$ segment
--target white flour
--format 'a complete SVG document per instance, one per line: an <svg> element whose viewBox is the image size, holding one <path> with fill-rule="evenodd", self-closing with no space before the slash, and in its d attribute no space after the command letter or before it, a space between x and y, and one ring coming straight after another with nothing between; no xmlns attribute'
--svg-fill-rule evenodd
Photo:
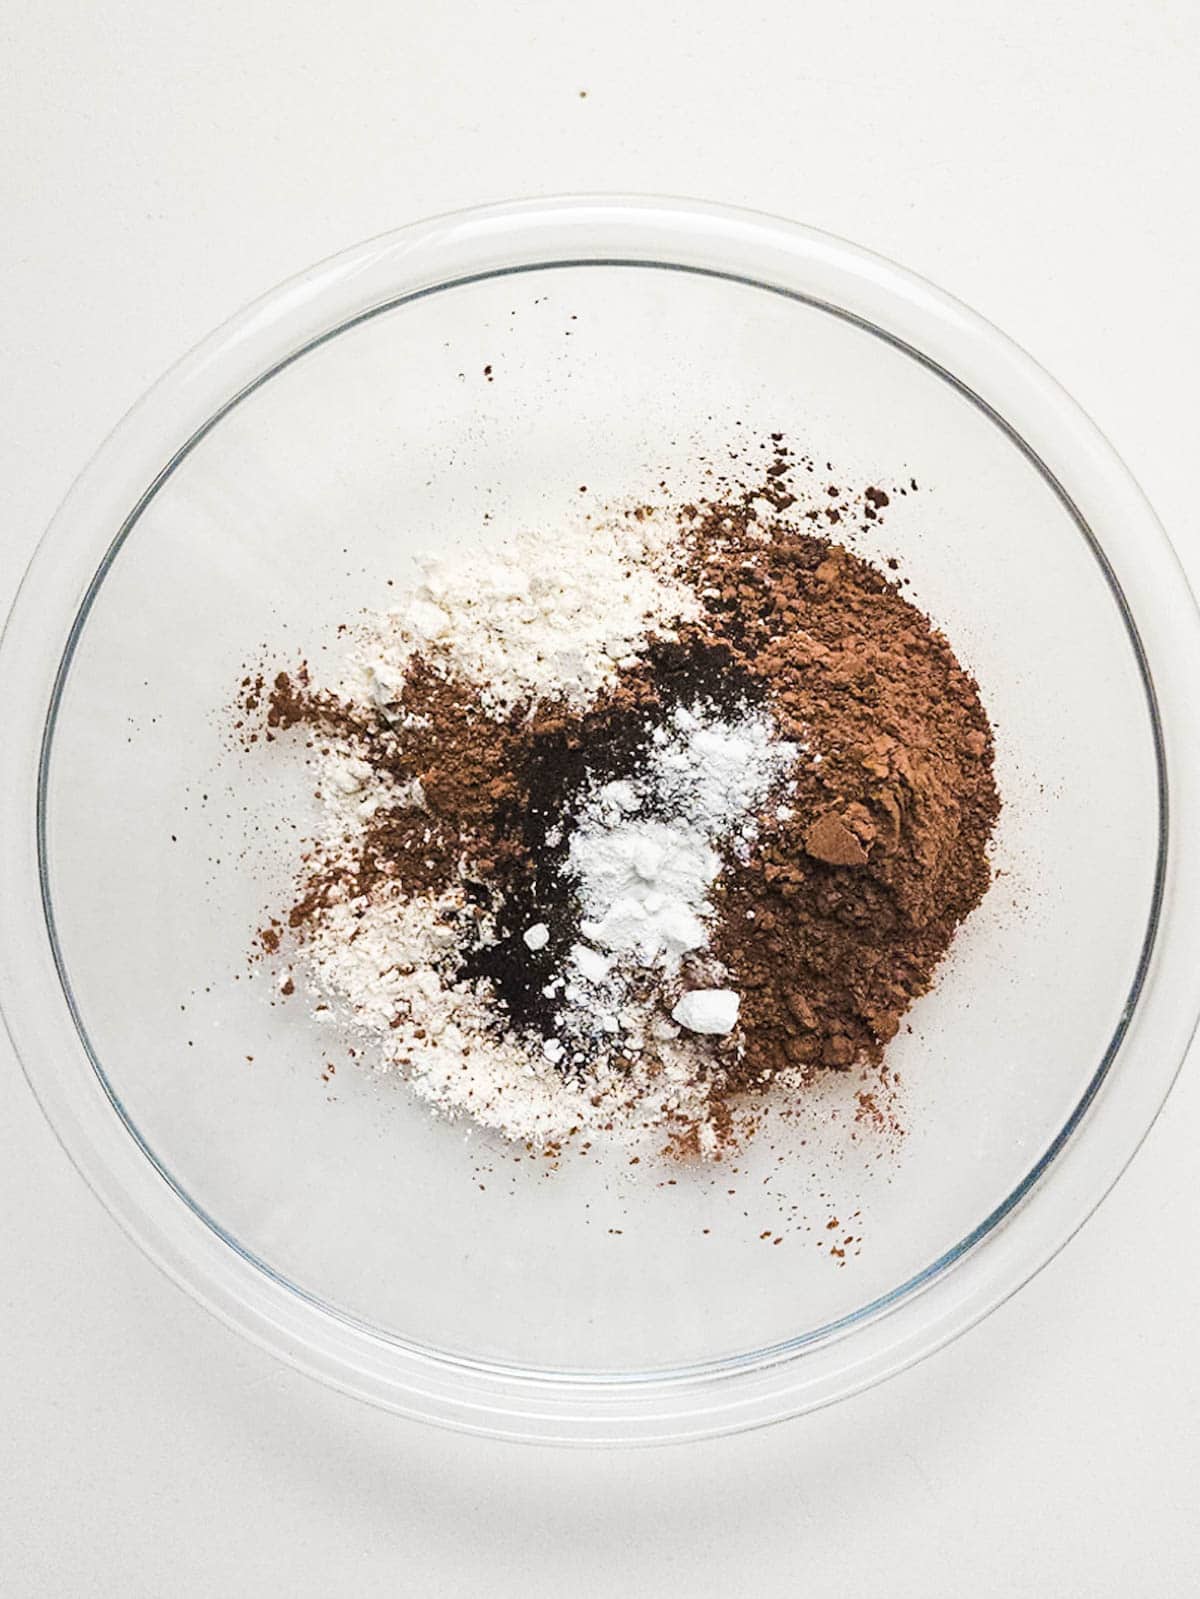
<svg viewBox="0 0 1200 1599"><path fill-rule="evenodd" d="M519 533L497 551L426 559L423 580L404 604L372 621L363 631L353 692L386 707L397 700L411 656L420 652L445 676L478 685L484 707L500 715L522 702L561 701L577 710L587 707L622 664L630 664L651 630L668 637L679 622L699 615L699 600L677 573L672 545L678 533L649 518L602 524L581 521L560 528L552 541L534 532Z"/></svg>
<svg viewBox="0 0 1200 1599"><path fill-rule="evenodd" d="M662 1137L663 1128L675 1122L704 1122L707 1092L685 1047L679 1047L672 1071L659 1071L647 1063L619 1070L605 1061L583 1077L568 1078L535 1041L501 1035L486 986L455 983L451 971L458 927L469 912L462 893L406 898L393 890L334 906L324 915L306 947L313 994L322 1003L333 1001L332 1019L348 1018L356 1030L375 1039L380 1069L401 1071L415 1092L438 1113L453 1117L466 1113L482 1125L538 1147L565 1140L573 1131L603 1132L633 1146Z"/></svg>

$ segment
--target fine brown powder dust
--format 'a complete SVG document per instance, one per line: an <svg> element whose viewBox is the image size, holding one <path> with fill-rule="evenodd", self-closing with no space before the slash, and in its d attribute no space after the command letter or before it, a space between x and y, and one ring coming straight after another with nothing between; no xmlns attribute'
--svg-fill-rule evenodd
<svg viewBox="0 0 1200 1599"><path fill-rule="evenodd" d="M998 812L992 732L976 686L946 640L891 578L830 536L883 521L892 496L884 489L797 488L789 452L777 438L767 473L753 486L677 510L681 574L702 605L672 630L657 628L581 710L547 696L496 710L433 649L410 658L399 693L383 707L314 687L305 668L242 684L246 742L299 730L321 758L352 756L381 795L356 829L310 846L292 905L262 940L274 954L283 920L300 950L347 907L370 907L384 891L412 904L462 902L452 919L460 939L437 967L447 991L485 997L496 1041L513 1038L586 1090L592 1047L605 1068L598 1104L623 1072L640 1085L685 1061L692 1078L660 1125L672 1147L713 1153L753 1128L764 1095L801 1092L817 1073L880 1063L911 1002L927 990L958 926L989 887L987 847ZM633 1051L599 1040L576 1055L561 1054L562 973L586 926L568 856L571 831L597 788L636 780L682 707L734 724L739 717L769 715L785 747L804 751L737 847L721 844L704 949L684 954L672 971L638 977L626 996L646 1009L650 1030ZM687 989L719 987L741 997L736 1026L727 1036L675 1039L671 1007ZM873 1093L859 1094L862 1117L881 1116ZM392 1025L409 1024L402 1001Z"/></svg>

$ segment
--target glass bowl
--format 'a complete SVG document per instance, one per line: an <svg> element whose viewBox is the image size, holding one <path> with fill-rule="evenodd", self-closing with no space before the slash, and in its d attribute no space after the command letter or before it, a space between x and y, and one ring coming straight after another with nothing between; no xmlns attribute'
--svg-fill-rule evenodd
<svg viewBox="0 0 1200 1599"><path fill-rule="evenodd" d="M407 1415L515 1439L622 1444L692 1438L778 1420L847 1395L928 1353L984 1315L1045 1262L1097 1204L1144 1136L1182 1059L1198 1011L1199 751L1189 699L1200 674L1200 633L1188 588L1151 510L1096 428L1028 357L960 304L895 266L832 237L757 215L672 200L579 198L492 207L405 228L320 265L264 297L187 356L124 420L73 488L33 561L3 639L3 1007L28 1078L71 1157L123 1226L168 1273L236 1329L312 1374ZM231 748L229 708L245 663L336 650L336 625L381 602L429 546L481 547L515 525L544 529L547 563L563 516L700 482L698 463L777 430L854 482L919 482L862 550L892 560L977 678L996 729L1004 811L995 841L996 882L889 1056L902 1080L905 1136L893 1144L854 1121L851 1079L830 1074L800 1131L762 1138L718 1167L629 1168L626 1153L549 1164L426 1113L396 1080L329 1064L337 1041L246 966L252 933L281 890L312 798L297 764Z"/></svg>

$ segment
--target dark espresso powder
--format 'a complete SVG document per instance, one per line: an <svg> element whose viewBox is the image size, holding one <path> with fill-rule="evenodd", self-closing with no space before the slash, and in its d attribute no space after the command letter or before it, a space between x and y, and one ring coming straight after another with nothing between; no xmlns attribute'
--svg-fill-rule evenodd
<svg viewBox="0 0 1200 1599"><path fill-rule="evenodd" d="M496 809L491 832L516 845L489 865L494 892L484 902L495 914L496 942L470 954L459 969L461 978L487 978L517 1028L532 1028L545 1037L553 1036L562 1001L543 992L566 963L572 945L580 941L580 911L567 866L571 827L582 795L598 785L635 776L648 757L655 731L667 725L675 708L700 702L730 716L764 700L767 687L741 664L727 645L692 632L685 641L652 640L637 667L619 676L616 687L583 715L517 712L509 723L513 733L512 786ZM550 939L542 949L531 951L522 934L539 921L547 927Z"/></svg>

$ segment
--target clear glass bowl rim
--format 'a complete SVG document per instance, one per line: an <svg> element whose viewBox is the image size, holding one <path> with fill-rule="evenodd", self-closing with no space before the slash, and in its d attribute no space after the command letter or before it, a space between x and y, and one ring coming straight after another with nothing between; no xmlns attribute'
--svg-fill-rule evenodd
<svg viewBox="0 0 1200 1599"><path fill-rule="evenodd" d="M26 1076L68 1155L124 1229L164 1271L228 1324L295 1366L354 1395L415 1418L520 1441L602 1444L660 1443L737 1431L814 1409L865 1388L939 1348L1001 1304L1057 1252L1110 1189L1148 1131L1180 1066L1200 1013L1200 967L1190 943L1200 901L1200 736L1188 709L1189 686L1200 679L1200 619L1180 566L1146 499L1098 429L1025 353L968 308L902 268L847 242L781 219L698 202L648 197L579 196L487 206L407 226L335 256L279 286L214 332L161 379L121 422L76 482L42 539L13 607L0 648L4 735L13 778L0 793L0 863L9 892L0 899L0 1003ZM980 405L1053 484L1095 549L1131 622L1160 736L1162 837L1157 927L1120 1029L1071 1119L1007 1201L939 1262L884 1302L816 1339L672 1373L547 1374L462 1360L396 1340L344 1317L256 1264L184 1199L127 1125L89 1058L56 965L44 910L37 830L39 780L65 649L124 534L180 454L244 395L314 345L389 304L472 278L553 265L671 266L747 282L822 306L903 348Z"/></svg>

